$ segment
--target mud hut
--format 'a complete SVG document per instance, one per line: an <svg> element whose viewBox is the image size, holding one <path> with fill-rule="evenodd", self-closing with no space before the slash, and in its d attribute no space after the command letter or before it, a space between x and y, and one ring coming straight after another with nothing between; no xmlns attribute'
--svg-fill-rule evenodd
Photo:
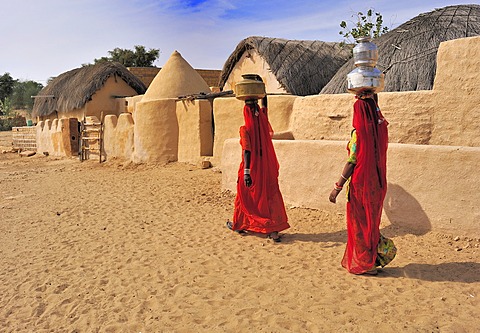
<svg viewBox="0 0 480 333"><path fill-rule="evenodd" d="M38 121L47 119L66 118L76 118L81 119L85 116L95 116L100 119L101 113L119 115L126 107L118 103L126 103L122 98L142 94L146 91L145 85L125 67L119 63L113 62L106 62L74 69L66 72L53 79L50 83L39 92L35 99L32 114Z"/></svg>
<svg viewBox="0 0 480 333"><path fill-rule="evenodd" d="M219 86L224 90L232 89L236 83L242 79L241 74L250 73L260 74L266 84L267 93L285 93L302 96L318 94L323 87L349 58L351 53L349 47L340 47L339 43L303 40L290 40L278 38L270 38L253 36L242 40L224 64L220 78Z"/></svg>
<svg viewBox="0 0 480 333"><path fill-rule="evenodd" d="M436 71L436 63L437 51L441 42L455 39L480 35L480 5L456 5L442 8L426 13L421 14L387 33L374 40L379 52L378 68L385 73L385 92L401 91L432 90ZM325 87L321 90L321 94L334 94L347 92L347 74L355 67L353 57L342 66Z"/></svg>
<svg viewBox="0 0 480 333"><path fill-rule="evenodd" d="M138 104L134 113L134 147L133 162L138 163L152 162L159 163L178 161L179 153L181 156L188 146L193 146L200 141L209 146L213 146L212 121L212 109L209 100L197 101L177 101L178 97L188 95L204 93L209 93L210 89L208 85L198 72L184 59L178 51L174 51L163 67L154 79Z"/></svg>

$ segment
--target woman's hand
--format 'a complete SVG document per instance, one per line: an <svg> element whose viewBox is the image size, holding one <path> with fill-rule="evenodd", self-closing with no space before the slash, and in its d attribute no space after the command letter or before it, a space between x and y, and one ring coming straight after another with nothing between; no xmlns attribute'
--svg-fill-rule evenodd
<svg viewBox="0 0 480 333"><path fill-rule="evenodd" d="M244 183L246 187L250 187L252 184L252 180L250 174L245 174L244 177Z"/></svg>
<svg viewBox="0 0 480 333"><path fill-rule="evenodd" d="M329 197L329 201L333 203L336 203L336 199L338 195L341 192L335 189L333 189L330 194Z"/></svg>

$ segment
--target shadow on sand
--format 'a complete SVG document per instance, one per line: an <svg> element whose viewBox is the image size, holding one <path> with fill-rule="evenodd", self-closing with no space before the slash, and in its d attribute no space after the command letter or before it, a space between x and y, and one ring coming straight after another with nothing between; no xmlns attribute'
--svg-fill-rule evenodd
<svg viewBox="0 0 480 333"><path fill-rule="evenodd" d="M476 283L480 282L480 263L470 262L450 262L452 263L432 264L424 264L412 263L402 267L390 267L386 266L379 274L378 277L403 277L427 281L441 282L445 282Z"/></svg>
<svg viewBox="0 0 480 333"><path fill-rule="evenodd" d="M282 240L286 243L301 242L328 243L329 242L338 243L338 245L342 245L346 243L347 237L347 230L341 230L336 232L328 233L320 233L314 234L296 233L288 234L284 235Z"/></svg>
<svg viewBox="0 0 480 333"><path fill-rule="evenodd" d="M415 198L399 185L391 183L388 184L388 190L384 202L384 211L392 225L385 227L381 232L391 236L400 236L408 234L419 235L423 235L429 232L432 228L430 220L419 203Z"/></svg>

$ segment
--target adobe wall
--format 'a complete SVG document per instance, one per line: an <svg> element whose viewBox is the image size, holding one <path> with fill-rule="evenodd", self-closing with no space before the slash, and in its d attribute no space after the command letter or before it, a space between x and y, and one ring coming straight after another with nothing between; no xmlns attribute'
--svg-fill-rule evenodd
<svg viewBox="0 0 480 333"><path fill-rule="evenodd" d="M243 113L244 102L232 97L227 98L218 98L214 99L213 106L215 129L212 164L216 165L220 164L223 148L223 144L226 139L233 138L239 138L239 128L244 124ZM294 103L298 96L291 95L274 95L268 97L268 114L271 125L273 129L276 133L280 133L289 132Z"/></svg>
<svg viewBox="0 0 480 333"><path fill-rule="evenodd" d="M352 126L353 105L355 101L354 95L346 93L347 94L326 94L303 97L298 97L295 101L292 114L291 129L295 138L302 140L348 140ZM419 91L417 92L382 92L378 94L380 106L383 114L390 123L389 130L390 142L414 144L438 144L432 140L432 133L434 125L433 115L438 112L446 112L437 105L435 91Z"/></svg>
<svg viewBox="0 0 480 333"><path fill-rule="evenodd" d="M355 97L351 94L324 94L302 97L287 95L269 96L269 117L274 131L281 134L286 132L290 135L283 135L284 139L292 138L299 140L348 140L352 127L352 113ZM431 91L412 92L379 93L379 102L383 113L390 123L389 130L390 142L413 144L442 144L431 139L434 127L434 115L443 110L435 106L436 94ZM218 163L221 159L223 144L226 139L239 137L238 130L243 123L243 102L232 97L227 98L218 98L214 100L214 108L215 130L213 163ZM459 140L451 140L451 144L459 144L462 134L454 131ZM462 140L467 141L463 136Z"/></svg>
<svg viewBox="0 0 480 333"><path fill-rule="evenodd" d="M221 73L222 72L221 70L201 69L195 69L200 75L207 83L210 87L218 87Z"/></svg>
<svg viewBox="0 0 480 333"><path fill-rule="evenodd" d="M174 99L163 99L159 100L138 103L137 107L133 115L129 113L124 113L119 116L109 115L105 117L104 134L104 150L107 160L113 158L132 161L136 163L165 163L177 161L197 164L204 159L209 159L213 152L213 134L212 111L211 103L207 100L181 101Z"/></svg>
<svg viewBox="0 0 480 333"><path fill-rule="evenodd" d="M480 212L474 194L480 183L475 177L475 167L480 157L480 86L477 81L480 70L480 37L472 37L441 43L438 51L435 83L433 91L401 92L383 92L379 94L379 103L384 114L390 123L389 128L388 175L389 189L384 208L385 220L419 233L433 229L449 231L456 234L480 235ZM328 195L345 162L346 144L350 134L354 96L350 94L299 97L295 99L288 127L296 140L273 141L280 163L280 185L286 202L293 205L327 210L333 212L344 212L344 198L340 198L340 205L333 205L328 202ZM216 131L214 155L216 160L221 160L222 178L222 188L235 191L237 172L241 157L241 150L238 140L238 132L233 133L230 129L224 129L225 135ZM226 115L228 110L222 110L228 103L222 102L215 106L214 115ZM232 136L230 140L224 140L223 150L218 148L222 144L217 140L217 136L224 138ZM222 128L216 121L216 128Z"/></svg>
<svg viewBox="0 0 480 333"><path fill-rule="evenodd" d="M145 102L139 102L134 113L134 144L133 163L145 163L149 162L158 163L165 163L177 161L178 157L178 146L179 128L176 113L176 99L161 99Z"/></svg>
<svg viewBox="0 0 480 333"><path fill-rule="evenodd" d="M435 126L432 133L433 141L437 144L448 144L453 141L455 145L480 146L480 135L478 135L480 126L480 86L479 82L480 64L480 37L469 37L441 43L437 57L437 71L433 89L437 93L436 97L437 105L445 112L435 112L434 117Z"/></svg>
<svg viewBox="0 0 480 333"><path fill-rule="evenodd" d="M194 100L192 101L185 100L176 102L176 114L179 128L178 143L178 161L196 164L200 162L205 157L209 157L213 155L213 124L212 105L210 101L206 100Z"/></svg>
<svg viewBox="0 0 480 333"><path fill-rule="evenodd" d="M127 105L127 109L126 112L133 113L136 108L136 104L140 102L141 102L142 99L144 95L135 95L137 96L127 97L126 96L125 101Z"/></svg>
<svg viewBox="0 0 480 333"><path fill-rule="evenodd" d="M105 116L111 114L117 115L128 110L124 100L122 98L126 96L132 96L137 95L136 91L132 88L122 79L120 77L110 76L105 83L103 87L94 94L91 101L86 104L87 108L87 116L95 116L101 120L101 112Z"/></svg>
<svg viewBox="0 0 480 333"><path fill-rule="evenodd" d="M480 181L473 177L480 155L480 147L466 147L400 144L389 144L387 168L388 192L385 200L382 227L392 224L399 227L405 232L421 234L434 229L471 237L480 237L480 207L477 202L477 197L473 194L480 185ZM344 191L339 195L336 206L328 201L328 196L346 161L345 141L309 140L274 140L274 145L280 166L279 183L286 204L323 210L332 214L344 213L346 201ZM241 160L241 148L236 138L225 141L222 159L222 188L236 192L237 171Z"/></svg>
<svg viewBox="0 0 480 333"><path fill-rule="evenodd" d="M390 142L413 144L446 145L480 147L480 138L478 131L480 124L480 86L478 82L478 74L480 70L480 37L470 37L441 43L437 54L437 69L433 91L397 92L379 92L379 104L383 113L390 123L389 130ZM299 97L295 100L292 117L291 129L296 139L311 139L344 140L348 139L351 126L352 107L355 100L352 94L341 94L337 95L323 95Z"/></svg>
<svg viewBox="0 0 480 333"><path fill-rule="evenodd" d="M104 150L107 160L114 158L131 161L134 149L134 123L132 114L128 113L123 113L118 116L112 115L107 115L104 120L104 131L103 135L104 141Z"/></svg>
<svg viewBox="0 0 480 333"><path fill-rule="evenodd" d="M397 92L379 92L379 103L383 113L390 123L389 130L390 142L410 144L445 145L480 147L480 137L477 132L480 127L480 88L477 75L480 71L480 37L470 37L441 43L438 51L437 62L437 71L433 91ZM281 126L291 131L294 138L300 140L348 140L351 129L353 103L356 101L351 93L330 95L325 94L295 98L289 122ZM243 121L238 114L229 112L232 108L237 108L242 102L229 101L225 98L215 100L214 105L215 123L216 129L215 138L214 159L221 159L221 142L230 137L238 137L238 128ZM270 114L285 112L281 103L269 106ZM277 127L273 126L277 132Z"/></svg>
<svg viewBox="0 0 480 333"><path fill-rule="evenodd" d="M41 154L43 153L47 153L52 156L66 156L70 157L78 155L78 121L75 119L62 118L53 120L48 119L45 121L40 121L36 126L36 135L37 153Z"/></svg>

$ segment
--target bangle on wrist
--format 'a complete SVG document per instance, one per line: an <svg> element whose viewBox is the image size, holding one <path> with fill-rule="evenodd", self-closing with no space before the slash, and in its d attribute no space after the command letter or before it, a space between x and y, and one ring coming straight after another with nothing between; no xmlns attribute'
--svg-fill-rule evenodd
<svg viewBox="0 0 480 333"><path fill-rule="evenodd" d="M342 178L346 181L349 179L346 177L342 174L341 174L341 178Z"/></svg>
<svg viewBox="0 0 480 333"><path fill-rule="evenodd" d="M250 169L245 168L244 171L244 175L250 175Z"/></svg>
<svg viewBox="0 0 480 333"><path fill-rule="evenodd" d="M335 185L334 190L339 191L341 191L343 188L343 186L341 186L337 183L339 182L335 183Z"/></svg>

